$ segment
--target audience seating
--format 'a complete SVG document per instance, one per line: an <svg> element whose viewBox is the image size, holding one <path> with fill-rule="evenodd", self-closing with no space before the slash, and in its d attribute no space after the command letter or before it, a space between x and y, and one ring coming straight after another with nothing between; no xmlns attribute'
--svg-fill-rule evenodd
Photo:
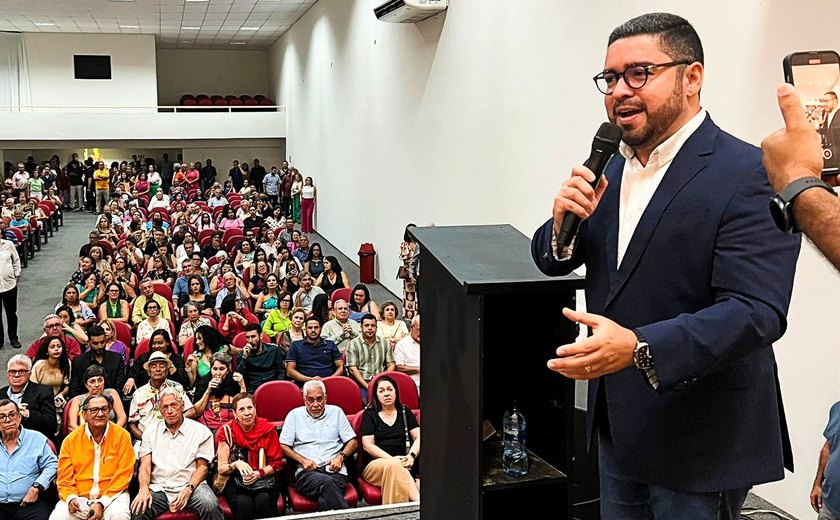
<svg viewBox="0 0 840 520"><path fill-rule="evenodd" d="M132 340L131 327L127 323L115 320L112 320L115 330L116 338L127 346L127 348L131 348Z"/></svg>
<svg viewBox="0 0 840 520"><path fill-rule="evenodd" d="M359 386L355 381L348 377L343 376L331 376L321 379L325 386L329 404L339 406L348 417L352 416L363 409L363 403Z"/></svg>
<svg viewBox="0 0 840 520"><path fill-rule="evenodd" d="M29 249L29 244L22 230L18 228L11 228L7 227L16 237L17 246L18 253L21 260L21 264L24 268L28 267L28 261L30 258L34 258L34 251Z"/></svg>
<svg viewBox="0 0 840 520"><path fill-rule="evenodd" d="M163 296L167 301L171 303L172 297L172 288L164 282L157 281L153 283L153 287L154 293Z"/></svg>
<svg viewBox="0 0 840 520"><path fill-rule="evenodd" d="M352 293L352 289L344 288L340 288L335 290L331 293L330 300L333 305L337 300L341 299L349 302Z"/></svg>
<svg viewBox="0 0 840 520"><path fill-rule="evenodd" d="M401 372L393 371L391 372L385 372L378 374L371 379L370 384L371 389L376 380L383 375L387 375L393 379L397 384L401 403L409 408L413 410L419 410L419 396L416 384L410 376Z"/></svg>
<svg viewBox="0 0 840 520"><path fill-rule="evenodd" d="M234 338L232 342L232 346L239 349L243 349L246 343L245 335L245 331L238 333ZM263 333L261 335L261 341L264 343L271 343L271 338L267 334Z"/></svg>
<svg viewBox="0 0 840 520"><path fill-rule="evenodd" d="M275 425L279 430L282 426L288 413L293 409L303 405L302 391L299 387L290 381L271 381L261 385L254 394L255 404L259 416L264 418Z"/></svg>

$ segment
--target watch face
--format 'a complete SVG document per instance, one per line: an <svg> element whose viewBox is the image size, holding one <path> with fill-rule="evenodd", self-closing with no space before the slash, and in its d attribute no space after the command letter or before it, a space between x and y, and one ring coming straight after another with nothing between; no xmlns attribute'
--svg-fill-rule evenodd
<svg viewBox="0 0 840 520"><path fill-rule="evenodd" d="M785 209L786 205L777 195L770 200L769 205L770 213L777 228L784 232L790 232L788 218Z"/></svg>

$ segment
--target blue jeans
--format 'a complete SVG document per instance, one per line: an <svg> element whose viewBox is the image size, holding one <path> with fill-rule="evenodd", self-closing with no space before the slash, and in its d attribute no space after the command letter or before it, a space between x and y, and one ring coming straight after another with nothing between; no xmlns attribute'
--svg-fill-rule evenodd
<svg viewBox="0 0 840 520"><path fill-rule="evenodd" d="M603 520L636 520L669 519L712 520L737 520L750 487L717 492L700 493L670 490L664 487L635 481L623 475L618 467L611 442L600 435L599 458L601 497L601 516Z"/></svg>

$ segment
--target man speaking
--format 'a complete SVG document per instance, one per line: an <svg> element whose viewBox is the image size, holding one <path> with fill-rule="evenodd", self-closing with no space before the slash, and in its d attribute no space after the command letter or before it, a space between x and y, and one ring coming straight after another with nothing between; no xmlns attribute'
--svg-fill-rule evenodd
<svg viewBox="0 0 840 520"><path fill-rule="evenodd" d="M758 149L723 132L699 104L705 62L700 39L689 22L673 14L655 13L634 18L614 30L610 36L603 70L594 77L610 120L624 131L621 145L596 188L589 185L596 178L588 168L575 167L554 199L553 217L535 233L531 250L538 267L548 275L564 275L585 263L587 313L565 310L566 317L591 327L591 337L559 348L548 367L572 379L589 380L588 433L600 440L601 515L606 519L736 519L752 485L781 479L793 464L771 343L784 333L800 239L778 232L768 212L767 199L772 195ZM584 221L568 247L557 240L563 220L569 212Z"/></svg>

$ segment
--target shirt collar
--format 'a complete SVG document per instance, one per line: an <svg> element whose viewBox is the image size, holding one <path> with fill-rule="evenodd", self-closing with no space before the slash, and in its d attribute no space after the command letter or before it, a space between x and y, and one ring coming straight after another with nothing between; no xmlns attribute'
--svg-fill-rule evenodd
<svg viewBox="0 0 840 520"><path fill-rule="evenodd" d="M93 442L95 442L89 428L89 426L87 422L85 425L85 431L87 438ZM102 443L106 439L110 426L110 420L106 425L105 431L102 438Z"/></svg>
<svg viewBox="0 0 840 520"><path fill-rule="evenodd" d="M705 119L707 114L704 108L701 107L700 111L696 114L671 136L655 148L651 154L647 164L643 167L639 161L635 158L635 151L622 140L619 145L619 150L622 156L629 162L633 161L633 167L639 169L653 167L657 168L669 163L676 155L688 139L700 126Z"/></svg>
<svg viewBox="0 0 840 520"><path fill-rule="evenodd" d="M163 434L167 434L174 438L180 435L185 435L182 430L185 424L187 419L184 417L181 424L173 435L169 429L164 420L160 420L159 425L158 423L158 428L162 428L159 431Z"/></svg>

